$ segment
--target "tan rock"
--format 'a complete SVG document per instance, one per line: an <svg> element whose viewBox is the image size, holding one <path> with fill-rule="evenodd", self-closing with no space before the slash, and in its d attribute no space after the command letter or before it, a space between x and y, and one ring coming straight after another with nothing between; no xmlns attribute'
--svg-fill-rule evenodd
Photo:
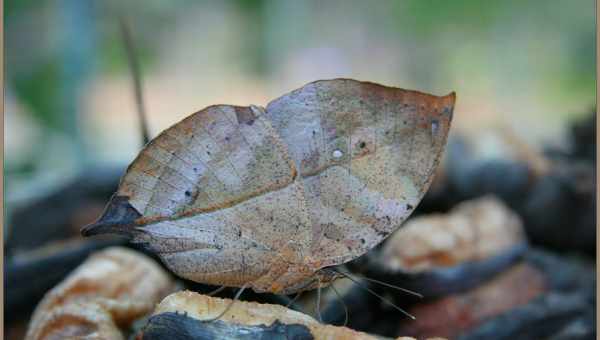
<svg viewBox="0 0 600 340"><path fill-rule="evenodd" d="M315 339L329 339L333 340L362 339L366 340L379 339L379 337L343 327L322 324L310 316L278 305L262 304L252 302L236 301L220 319L225 322L249 326L270 325L277 321L284 324L299 324L307 327ZM211 297L188 291L184 291L167 296L156 308L154 315L170 312L184 313L188 316L198 320L205 320L217 317L231 304L232 300Z"/></svg>
<svg viewBox="0 0 600 340"><path fill-rule="evenodd" d="M174 288L174 284L169 275L157 264L146 256L126 248L112 247L91 256L62 282L46 294L37 307L30 322L26 339L63 339L70 336L78 336L95 339L124 339L118 327L127 327L134 320L152 311L156 303Z"/></svg>
<svg viewBox="0 0 600 340"><path fill-rule="evenodd" d="M408 221L401 231L394 234L384 245L381 258L385 260L384 266L392 271L419 272L439 267L450 267L468 261L484 259L496 255L513 246L527 242L525 236L520 218L498 199L492 196L487 196L478 199L461 203L447 214L433 214L415 218Z"/></svg>

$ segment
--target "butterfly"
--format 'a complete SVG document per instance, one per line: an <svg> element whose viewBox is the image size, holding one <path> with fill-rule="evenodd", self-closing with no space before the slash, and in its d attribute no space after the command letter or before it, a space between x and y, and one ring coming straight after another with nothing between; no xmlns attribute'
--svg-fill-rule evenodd
<svg viewBox="0 0 600 340"><path fill-rule="evenodd" d="M455 103L455 93L440 97L419 92L348 79L317 80L270 102L266 107L221 105L210 106L189 116L161 133L143 148L122 177L118 188L98 221L81 229L84 236L111 233L126 235L132 242L142 244L158 255L167 267L180 277L204 284L251 288L255 291L288 295L328 284L339 276L339 272L331 269L363 255L400 227L418 204L429 187L445 146Z"/></svg>

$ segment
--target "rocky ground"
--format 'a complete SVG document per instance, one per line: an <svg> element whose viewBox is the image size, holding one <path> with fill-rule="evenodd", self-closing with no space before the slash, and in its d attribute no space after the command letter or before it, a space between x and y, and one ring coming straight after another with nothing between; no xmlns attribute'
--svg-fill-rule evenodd
<svg viewBox="0 0 600 340"><path fill-rule="evenodd" d="M214 337L305 339L316 338L359 339L412 337L416 338L489 339L593 339L596 334L595 313L596 189L595 166L595 114L572 124L570 142L561 149L535 150L508 133L497 133L502 152L490 153L475 135L454 135L449 141L445 159L429 192L403 227L370 253L348 264L344 269L355 280L341 279L334 284L339 295L330 288L323 290L319 305L323 324L316 320L316 292L306 293L297 302L281 296L245 292L240 300L263 303L238 302L217 322L204 322L224 309L236 291L226 289L213 298L204 295L215 288L177 279L152 256L118 238L81 239L78 228L97 217L116 186L123 169L96 169L80 179L12 212L5 250L5 330L8 338L54 339L95 334L104 338L139 339L186 338L209 339ZM393 287L398 286L420 293L421 298ZM412 319L391 304L416 317Z"/></svg>

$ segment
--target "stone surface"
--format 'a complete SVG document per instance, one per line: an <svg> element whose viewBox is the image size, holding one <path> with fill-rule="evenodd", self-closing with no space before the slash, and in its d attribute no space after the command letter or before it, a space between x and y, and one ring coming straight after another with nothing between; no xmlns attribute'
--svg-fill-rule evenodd
<svg viewBox="0 0 600 340"><path fill-rule="evenodd" d="M500 200L492 196L486 196L481 198L463 202L447 213L428 214L416 217L408 221L401 231L396 233L382 246L381 250L372 254L367 264L362 267L366 276L419 292L426 298L434 298L467 290L503 271L517 261L527 249L527 242L520 218ZM402 300L404 296L399 296L397 300Z"/></svg>
<svg viewBox="0 0 600 340"><path fill-rule="evenodd" d="M136 319L152 311L156 302L175 288L170 276L158 264L141 254L125 248L112 247L92 255L60 284L47 293L36 309L30 322L26 339L61 339L71 336L93 337L108 339L124 339L119 327L127 327Z"/></svg>
<svg viewBox="0 0 600 340"><path fill-rule="evenodd" d="M465 293L452 295L431 301L422 303L409 308L409 312L418 318L414 321L402 322L398 333L420 338L434 336L442 336L450 338L455 338L459 335L475 327L490 318L512 310L531 301L546 291L546 284L542 273L530 266L522 263L499 275L492 280Z"/></svg>
<svg viewBox="0 0 600 340"><path fill-rule="evenodd" d="M171 332L180 336L181 332L190 332L193 339L204 339L211 335L226 334L234 338L246 339L247 334L252 334L252 338L268 338L272 336L276 338L291 339L295 336L301 339L364 339L375 340L374 336L347 328L322 324L308 315L277 305L263 304L210 297L188 291L184 291L167 296L156 308L153 315L138 337L145 339L158 339L162 337L147 337L148 335L167 337ZM227 308L229 308L214 325L212 322L204 323L200 321L216 318ZM167 330L161 327L168 323Z"/></svg>

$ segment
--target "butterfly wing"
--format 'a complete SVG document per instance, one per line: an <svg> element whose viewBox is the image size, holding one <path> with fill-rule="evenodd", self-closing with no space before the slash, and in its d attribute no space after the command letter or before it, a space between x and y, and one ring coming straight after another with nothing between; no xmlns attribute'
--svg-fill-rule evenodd
<svg viewBox="0 0 600 340"><path fill-rule="evenodd" d="M298 172L285 147L259 109L220 105L207 108L190 116L161 133L142 150L123 176L118 189L99 221L83 229L84 235L113 232L129 235L135 242L142 243L158 254L169 267L180 276L199 282L239 286L262 275L268 264L288 241L308 239L309 221L301 187L294 182Z"/></svg>
<svg viewBox="0 0 600 340"><path fill-rule="evenodd" d="M344 263L363 254L375 246L402 224L422 198L430 183L444 148L451 121L455 98L454 93L443 97L347 79L337 79L314 82L272 101L266 108L266 115L287 148L298 169L298 181L302 183L305 193L306 204L311 212L311 236L309 248L313 258L322 267Z"/></svg>
<svg viewBox="0 0 600 340"><path fill-rule="evenodd" d="M425 193L444 147L452 115L454 95L442 97L346 79L313 82L271 102L264 112L258 109L223 105L212 106L194 114L164 131L144 148L128 169L102 217L95 223L83 229L84 235L112 232L126 234L150 247L178 275L198 282L239 286L263 276L276 262L294 264L311 258L317 268L342 263L359 256L379 243L405 220Z"/></svg>

